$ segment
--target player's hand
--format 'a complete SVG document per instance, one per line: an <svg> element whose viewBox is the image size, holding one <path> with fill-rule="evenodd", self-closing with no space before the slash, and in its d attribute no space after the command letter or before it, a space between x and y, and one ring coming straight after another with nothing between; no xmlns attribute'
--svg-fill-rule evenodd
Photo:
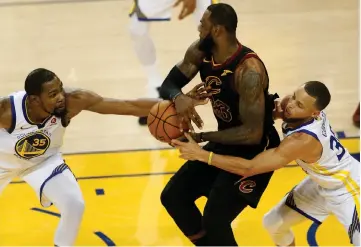
<svg viewBox="0 0 361 247"><path fill-rule="evenodd" d="M284 113L283 108L282 110L281 100L282 99L278 98L274 100L274 103L275 107L274 107L272 115L273 115L273 119L283 119Z"/></svg>
<svg viewBox="0 0 361 247"><path fill-rule="evenodd" d="M196 7L196 0L177 0L177 1L174 6L175 7L176 7L181 3L183 3L183 5L180 13L178 17L181 20L188 16L189 15L193 13Z"/></svg>
<svg viewBox="0 0 361 247"><path fill-rule="evenodd" d="M188 96L192 98L192 99L199 100L205 100L213 95L211 93L207 93L209 92L211 88L210 86L206 87L204 82L202 82L194 87L191 91L186 94Z"/></svg>
<svg viewBox="0 0 361 247"><path fill-rule="evenodd" d="M172 142L174 140L176 140L180 142L188 142L188 140L185 136L184 133L182 136L176 139L170 140L172 141L168 144L171 145L169 146L176 147Z"/></svg>
<svg viewBox="0 0 361 247"><path fill-rule="evenodd" d="M172 140L172 145L178 149L179 149L180 153L181 153L179 157L184 159L187 160L198 160L207 152L200 147L193 138L192 138L190 133L184 133L185 137L187 138L188 142L183 142L179 140Z"/></svg>
<svg viewBox="0 0 361 247"><path fill-rule="evenodd" d="M180 118L180 131L183 131L187 126L194 133L194 129L191 123L191 121L195 123L197 127L201 129L203 126L203 122L199 115L198 114L195 109L195 106L200 104L204 104L208 103L204 100L200 101L194 100L190 97L186 95L182 94L176 97L174 102L177 113Z"/></svg>

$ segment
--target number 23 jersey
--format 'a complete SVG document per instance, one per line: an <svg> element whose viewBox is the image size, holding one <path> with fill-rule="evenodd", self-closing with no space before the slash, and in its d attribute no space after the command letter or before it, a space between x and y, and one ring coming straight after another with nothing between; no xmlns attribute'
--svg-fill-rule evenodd
<svg viewBox="0 0 361 247"><path fill-rule="evenodd" d="M347 185L348 181L359 176L359 162L351 156L347 149L342 146L332 129L325 113L321 112L318 118L305 123L295 129L286 128L286 123L283 123L282 130L284 135L288 136L296 132L302 132L311 135L320 142L323 148L322 154L319 160L314 163L307 163L301 160L296 160L297 164L302 167L305 172L318 184L325 189L336 189Z"/></svg>
<svg viewBox="0 0 361 247"><path fill-rule="evenodd" d="M27 114L26 107L26 102L27 94L23 90L12 94L10 97L12 116L12 125L10 129L0 129L0 168L9 169L25 168L35 166L52 157L61 156L60 149L63 143L63 138L65 131L60 118L54 116L50 116L41 124L36 124L32 123Z"/></svg>
<svg viewBox="0 0 361 247"><path fill-rule="evenodd" d="M213 112L217 120L218 126L218 130L223 130L242 125L240 118L239 107L239 102L241 95L239 95L235 87L235 74L238 66L240 66L247 58L255 58L262 62L256 53L255 53L249 48L239 43L238 50L222 64L215 64L212 55L206 55L200 67L200 76L202 80L210 90L207 92L213 94L210 98L212 104ZM265 97L268 93L268 86L265 92Z"/></svg>

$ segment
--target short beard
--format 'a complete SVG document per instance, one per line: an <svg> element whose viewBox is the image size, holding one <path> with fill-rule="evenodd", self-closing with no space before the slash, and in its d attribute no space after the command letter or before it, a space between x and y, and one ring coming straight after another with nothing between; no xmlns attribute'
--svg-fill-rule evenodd
<svg viewBox="0 0 361 247"><path fill-rule="evenodd" d="M213 49L215 45L215 43L211 35L209 33L205 38L200 40L198 48L201 51L207 54L207 55L211 54Z"/></svg>
<svg viewBox="0 0 361 247"><path fill-rule="evenodd" d="M63 127L67 127L69 125L70 121L68 117L68 112L66 108L65 109L61 111L57 111L56 108L53 112L52 115L61 119L61 124L62 122Z"/></svg>
<svg viewBox="0 0 361 247"><path fill-rule="evenodd" d="M52 113L52 115L57 117L60 118L61 118L67 114L67 109L61 110L63 111L57 111L59 110L55 109L54 110Z"/></svg>

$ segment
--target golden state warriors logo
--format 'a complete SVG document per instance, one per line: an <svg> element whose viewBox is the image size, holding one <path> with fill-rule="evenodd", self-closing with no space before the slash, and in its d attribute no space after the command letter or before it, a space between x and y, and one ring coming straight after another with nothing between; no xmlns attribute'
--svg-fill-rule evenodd
<svg viewBox="0 0 361 247"><path fill-rule="evenodd" d="M15 148L16 153L21 157L25 159L30 159L39 156L43 155L46 152L50 145L50 140L48 136L41 132L35 132L22 138L16 143Z"/></svg>

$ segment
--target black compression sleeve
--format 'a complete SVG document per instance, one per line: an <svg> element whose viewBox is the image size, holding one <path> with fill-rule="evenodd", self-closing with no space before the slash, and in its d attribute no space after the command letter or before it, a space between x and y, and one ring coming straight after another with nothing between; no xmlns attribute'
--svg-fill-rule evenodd
<svg viewBox="0 0 361 247"><path fill-rule="evenodd" d="M181 72L177 66L174 66L162 84L160 90L160 97L167 100L171 100L176 96L181 93L182 93L181 89L190 82L190 79L188 78Z"/></svg>

